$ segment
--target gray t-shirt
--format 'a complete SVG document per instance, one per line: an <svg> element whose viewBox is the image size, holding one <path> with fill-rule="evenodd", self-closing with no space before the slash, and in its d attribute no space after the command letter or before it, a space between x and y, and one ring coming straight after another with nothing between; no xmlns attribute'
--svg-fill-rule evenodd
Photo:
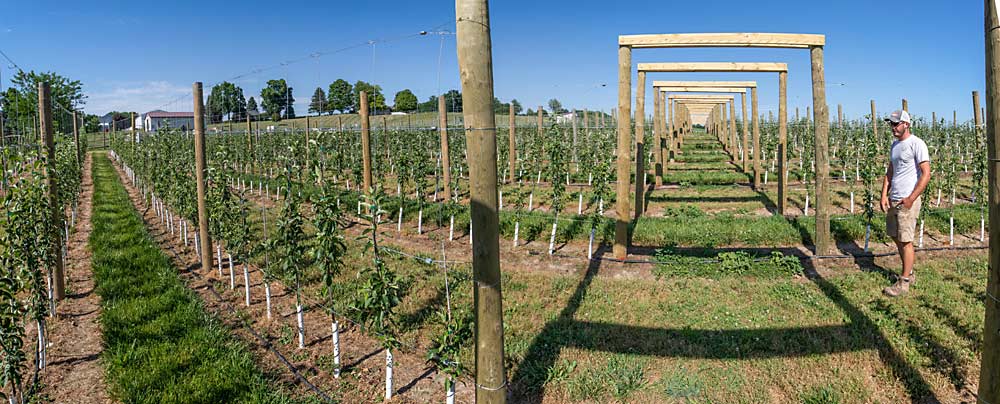
<svg viewBox="0 0 1000 404"><path fill-rule="evenodd" d="M912 134L904 140L896 140L892 143L890 155L893 173L889 197L890 201L901 200L909 196L913 191L921 175L918 165L925 161L929 162L929 151L924 141Z"/></svg>

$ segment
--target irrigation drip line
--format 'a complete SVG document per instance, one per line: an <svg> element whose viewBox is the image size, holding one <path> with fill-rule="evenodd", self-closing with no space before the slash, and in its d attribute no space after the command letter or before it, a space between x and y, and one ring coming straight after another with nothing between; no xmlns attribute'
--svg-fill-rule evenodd
<svg viewBox="0 0 1000 404"><path fill-rule="evenodd" d="M873 253L830 255L813 255L797 257L800 261L820 259L838 259L894 256L899 252L888 252L886 253ZM416 260L421 263L429 265L433 264L472 265L470 261L453 261L437 260L432 258L415 255L387 247L382 247L387 251ZM656 261L636 259L617 259L612 257L600 256L595 256L589 260L598 260L633 265L655 265L661 263ZM952 246L948 247L938 247L916 248L915 251L969 250L977 250L989 248L985 246ZM581 258L580 256L560 253L547 254L559 258L574 259ZM585 219L553 218L557 221L574 223ZM345 212L345 214L351 216L350 224L365 224L357 220L357 216ZM720 263L721 260L708 258L700 263ZM768 261L770 257L756 257L753 262L763 262ZM852 220L852 216L831 218L831 220ZM527 251L532 255L541 255L541 252L533 251Z"/></svg>

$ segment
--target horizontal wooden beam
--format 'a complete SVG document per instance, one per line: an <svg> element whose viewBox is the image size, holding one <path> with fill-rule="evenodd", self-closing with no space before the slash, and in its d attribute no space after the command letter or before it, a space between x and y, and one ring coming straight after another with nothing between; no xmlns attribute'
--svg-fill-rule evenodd
<svg viewBox="0 0 1000 404"><path fill-rule="evenodd" d="M731 100L735 98L735 95L713 94L668 94L668 99L694 99Z"/></svg>
<svg viewBox="0 0 1000 404"><path fill-rule="evenodd" d="M678 102L677 105L699 106L697 105L705 106L724 105L728 104L728 101L721 101L699 100L689 100L691 101Z"/></svg>
<svg viewBox="0 0 1000 404"><path fill-rule="evenodd" d="M748 88L753 88L757 87L757 81L653 81L653 87L722 87L733 88L737 87Z"/></svg>
<svg viewBox="0 0 1000 404"><path fill-rule="evenodd" d="M653 86L663 92L690 92L713 93L746 93L746 88L730 88L720 87L716 88L710 87L659 87Z"/></svg>
<svg viewBox="0 0 1000 404"><path fill-rule="evenodd" d="M676 62L674 63L638 63L638 72L788 72L787 63L755 62Z"/></svg>
<svg viewBox="0 0 1000 404"><path fill-rule="evenodd" d="M758 33L683 33L681 34L655 34L623 35L619 36L619 45L635 48L663 48L686 47L752 47L775 48L806 48L825 45L825 35L819 34Z"/></svg>

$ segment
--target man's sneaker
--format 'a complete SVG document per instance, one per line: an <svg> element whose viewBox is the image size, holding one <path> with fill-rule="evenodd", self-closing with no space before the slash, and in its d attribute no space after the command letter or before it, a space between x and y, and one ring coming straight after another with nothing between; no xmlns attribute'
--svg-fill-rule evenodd
<svg viewBox="0 0 1000 404"><path fill-rule="evenodd" d="M912 282L912 279L903 277L900 277L898 281L894 285L887 287L883 291L883 293L891 297L896 297L901 295L907 293Z"/></svg>

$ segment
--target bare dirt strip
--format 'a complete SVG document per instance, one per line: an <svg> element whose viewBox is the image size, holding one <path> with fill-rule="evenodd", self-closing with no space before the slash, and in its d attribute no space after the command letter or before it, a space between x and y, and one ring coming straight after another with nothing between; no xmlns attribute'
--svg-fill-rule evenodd
<svg viewBox="0 0 1000 404"><path fill-rule="evenodd" d="M82 189L74 231L70 234L65 270L67 278L66 289L67 295L65 300L57 304L57 316L48 322L48 336L50 344L48 348L49 365L39 374L44 386L43 393L56 403L111 403L103 376L104 372L100 359L102 349L102 333L99 322L100 308L100 298L95 292L95 284L92 270L91 253L88 242L92 229L91 217L94 187L91 169L92 160L88 153L83 166Z"/></svg>

